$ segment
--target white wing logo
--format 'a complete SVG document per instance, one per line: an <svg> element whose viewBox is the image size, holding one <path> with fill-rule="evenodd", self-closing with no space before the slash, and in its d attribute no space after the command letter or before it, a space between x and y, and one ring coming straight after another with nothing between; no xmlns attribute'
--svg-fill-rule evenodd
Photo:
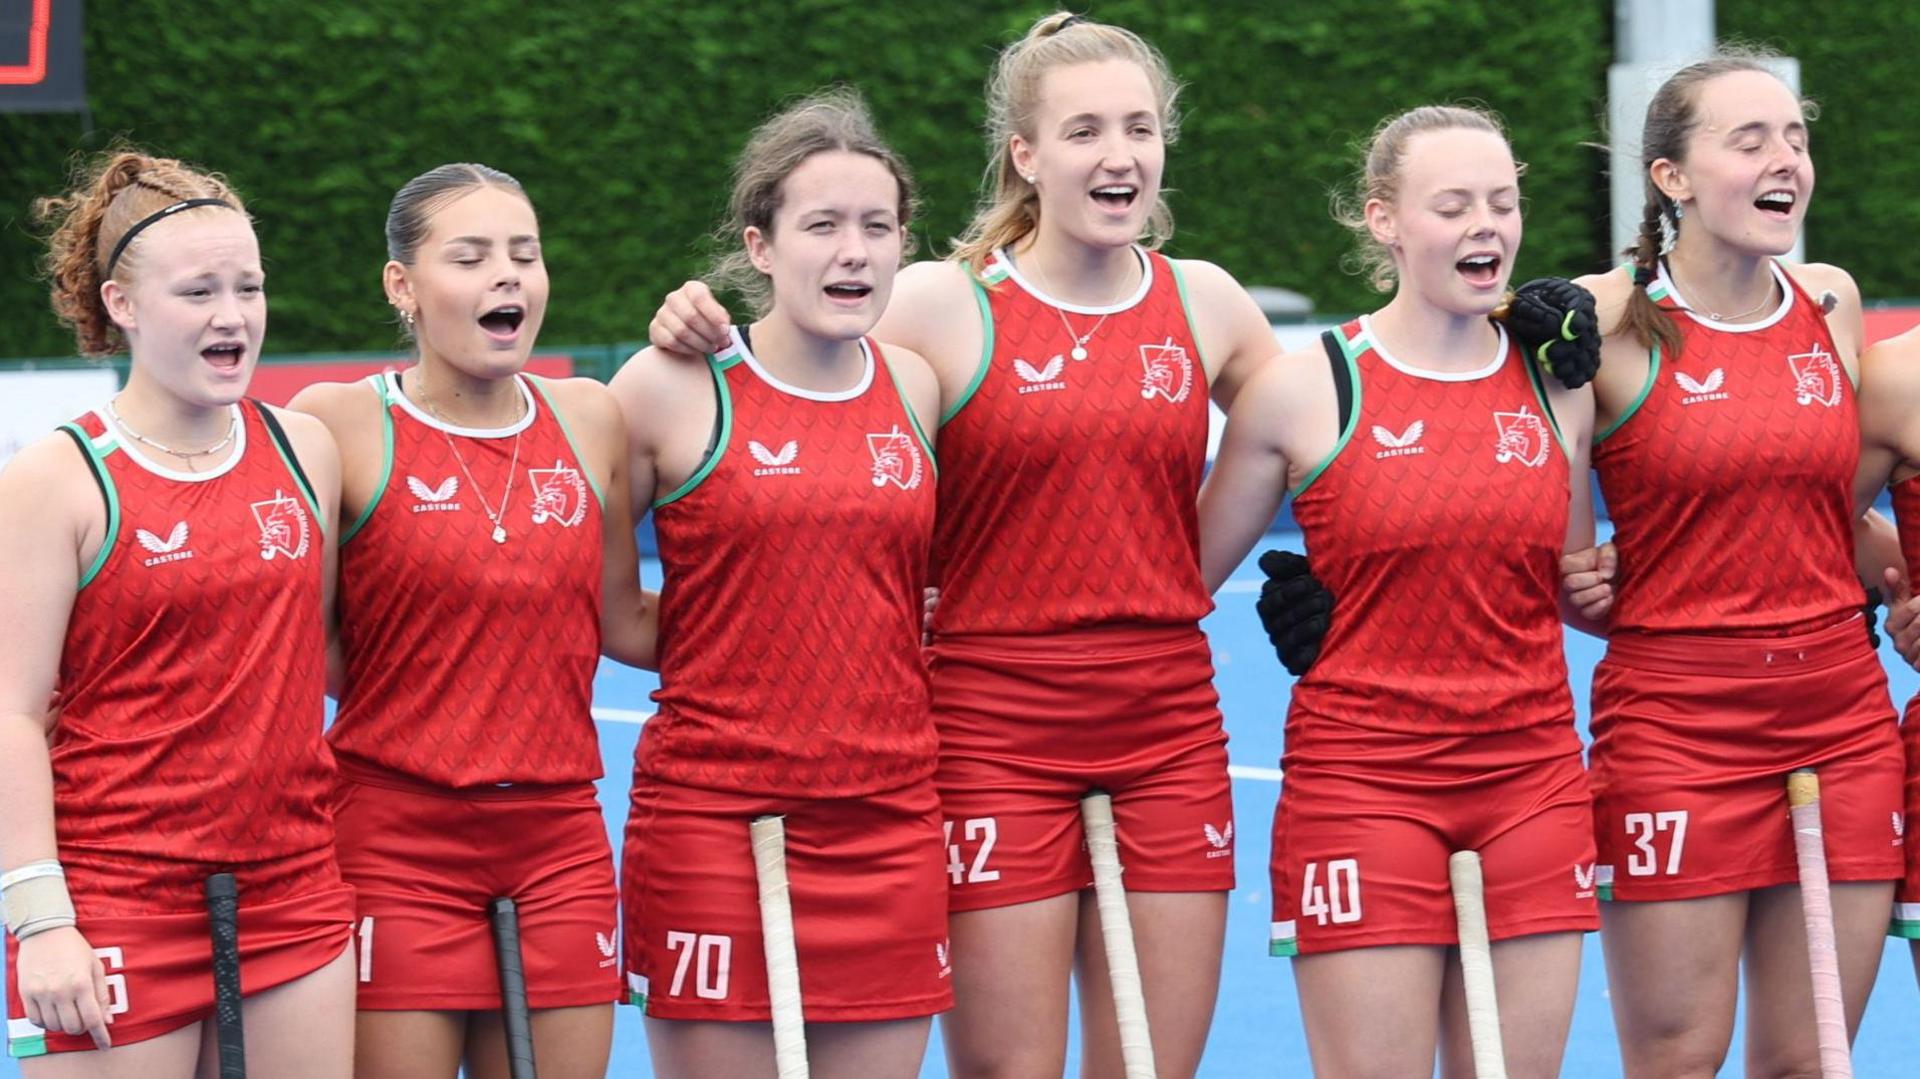
<svg viewBox="0 0 1920 1079"><path fill-rule="evenodd" d="M606 934L595 931L596 943L602 955L609 958L613 957L616 951L615 944L611 937Z"/></svg>
<svg viewBox="0 0 1920 1079"><path fill-rule="evenodd" d="M1213 848L1224 850L1231 844L1234 834L1234 826L1230 820L1222 830L1217 830L1209 823L1203 823L1204 832L1209 843Z"/></svg>
<svg viewBox="0 0 1920 1079"><path fill-rule="evenodd" d="M1719 391L1724 382L1724 369L1715 367L1703 381L1696 381L1684 372L1677 371L1673 374L1679 386L1689 394L1705 394Z"/></svg>
<svg viewBox="0 0 1920 1079"><path fill-rule="evenodd" d="M796 458L798 447L797 440L787 440L777 453L769 450L766 446L756 440L749 440L748 445L749 451L756 461L767 466L787 466Z"/></svg>
<svg viewBox="0 0 1920 1079"><path fill-rule="evenodd" d="M174 525L166 540L160 539L157 535L144 529L136 529L136 538L139 544L150 553L163 554L174 552L182 548L187 542L189 531L187 523L182 521Z"/></svg>
<svg viewBox="0 0 1920 1079"><path fill-rule="evenodd" d="M1056 354L1041 368L1037 370L1023 359L1016 358L1013 362L1014 369L1024 381L1031 384L1043 383L1057 379L1064 369L1064 355Z"/></svg>
<svg viewBox="0 0 1920 1079"><path fill-rule="evenodd" d="M1596 877L1596 868L1592 866L1583 867L1577 863L1573 868L1577 890L1584 893L1594 889Z"/></svg>
<svg viewBox="0 0 1920 1079"><path fill-rule="evenodd" d="M1372 435L1381 446L1391 449L1399 449L1411 447L1418 443L1424 432L1424 421L1415 421L1404 432L1397 436L1385 428L1377 425L1372 426Z"/></svg>
<svg viewBox="0 0 1920 1079"><path fill-rule="evenodd" d="M448 476L438 487L431 487L417 478L409 475L407 479L408 490L420 501L427 503L443 503L449 501L457 494L459 486L458 476Z"/></svg>

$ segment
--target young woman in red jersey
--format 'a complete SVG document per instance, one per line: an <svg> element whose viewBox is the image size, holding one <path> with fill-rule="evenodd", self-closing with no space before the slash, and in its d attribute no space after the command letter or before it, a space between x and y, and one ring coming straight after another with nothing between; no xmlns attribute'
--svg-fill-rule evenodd
<svg viewBox="0 0 1920 1079"><path fill-rule="evenodd" d="M1861 628L1850 488L1860 456L1855 384L1864 327L1857 287L1838 267L1779 263L1792 245L1815 186L1803 103L1756 59L1723 57L1685 67L1650 102L1641 146L1649 199L1630 265L1587 279L1607 334L1596 392L1595 465L1615 528L1607 655L1594 674L1591 759L1607 953L1613 1007L1628 1076L1711 1075L1728 1053L1741 971L1745 969L1748 1070L1771 1075L1817 1072L1813 1006L1793 844L1785 813L1785 776L1800 767L1817 769L1847 1021L1856 1027L1876 974L1894 881L1901 875L1901 751L1885 676ZM1569 587L1583 589L1604 574L1570 575Z"/></svg>
<svg viewBox="0 0 1920 1079"><path fill-rule="evenodd" d="M644 1008L655 1072L673 1079L773 1074L771 1013L749 822L781 814L812 1075L845 1079L907 1079L920 1073L931 1015L951 1005L944 850L934 773L936 744L920 647L920 599L933 527L935 475L931 441L922 429L941 409L937 380L917 353L865 337L888 304L913 208L911 181L854 94L842 90L806 99L762 125L738 159L719 275L752 300L758 317L699 364L651 348L633 357L612 382L631 432L633 501L653 507L666 583L660 599L660 706L637 747L623 871L626 959L633 1000Z"/></svg>
<svg viewBox="0 0 1920 1079"><path fill-rule="evenodd" d="M1920 330L1912 330L1868 348L1860 357L1859 418L1863 450L1854 488L1855 508L1865 511L1884 489L1891 488L1901 559L1897 565L1883 570L1889 606L1887 626L1896 648L1910 664L1919 659L1910 630L1918 604L1911 596L1911 583L1920 573ZM1907 841L1905 875L1897 887L1889 934L1910 940L1917 979L1920 975L1920 843ZM1908 830L1920 823L1920 694L1909 700L1900 726L1906 755L1904 822Z"/></svg>
<svg viewBox="0 0 1920 1079"><path fill-rule="evenodd" d="M324 607L339 477L334 443L320 423L243 399L265 332L264 272L251 223L238 196L219 176L131 150L100 156L71 194L39 204L51 223L53 306L88 356L130 350L128 382L114 398L19 453L0 476L0 755L0 885L8 918L8 1048L28 1078L210 1074L216 1057L205 878L221 871L236 876L248 1065L255 1077L343 1077L349 1074L352 1036L351 896L334 862L334 824L325 803L335 774L321 735L325 670Z"/></svg>
<svg viewBox="0 0 1920 1079"><path fill-rule="evenodd" d="M1166 1078L1195 1073L1211 1021L1232 868L1232 801L1209 650L1197 622L1212 606L1201 578L1194 500L1205 464L1208 392L1223 405L1278 348L1258 307L1228 273L1205 261L1168 259L1155 250L1172 230L1160 189L1167 147L1177 133L1177 85L1156 49L1121 28L1056 12L1002 53L989 84L990 186L975 222L951 259L906 268L876 333L925 355L941 383L943 468L932 577L941 590L931 654L933 706L942 746L939 783L948 838L956 1005L942 1029L955 1075L1059 1074L1065 1053L1070 981L1078 964L1089 1076L1120 1069L1118 1039L1078 804L1094 788L1112 795L1158 1070ZM652 327L655 344L687 350L716 347L725 336L726 314L697 283L671 296Z"/></svg>
<svg viewBox="0 0 1920 1079"><path fill-rule="evenodd" d="M1459 849L1480 852L1509 1075L1558 1076L1575 995L1583 930L1597 929L1591 808L1564 659L1557 601L1561 552L1593 546L1586 449L1592 423L1592 394L1551 383L1489 315L1501 301L1522 234L1518 171L1497 120L1473 108L1428 106L1393 117L1375 131L1351 219L1392 302L1257 373L1234 406L1217 462L1199 501L1206 585L1217 589L1265 532L1289 490L1318 576L1337 597L1320 655L1293 691L1286 733L1285 774L1273 837L1274 955L1292 955L1315 1071L1327 1075L1426 1075L1439 1050L1446 1075L1472 1072L1447 861Z"/></svg>
<svg viewBox="0 0 1920 1079"><path fill-rule="evenodd" d="M506 1076L506 1048L487 906L497 896L517 902L536 1056L544 1076L601 1076L607 1063L618 983L616 894L611 855L593 784L602 772L590 701L600 651L633 663L650 659L651 647L639 617L632 518L626 507L624 430L611 395L593 379L546 380L522 373L547 310L548 286L535 210L516 180L487 166L453 163L420 174L396 193L387 219L386 293L418 349L415 365L360 382L311 386L293 404L322 418L341 446L343 534L340 548L338 716L328 735L343 775L336 795L341 870L357 891L358 1076Z"/></svg>

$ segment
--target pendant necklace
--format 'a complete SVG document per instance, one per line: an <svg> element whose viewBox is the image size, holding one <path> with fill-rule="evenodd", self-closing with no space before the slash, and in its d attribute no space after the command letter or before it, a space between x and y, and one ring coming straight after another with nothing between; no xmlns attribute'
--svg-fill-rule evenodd
<svg viewBox="0 0 1920 1079"><path fill-rule="evenodd" d="M1083 334L1076 334L1059 302L1051 298L1057 295L1035 259L1032 269L1048 292L1048 304L1056 313L1073 344L1069 354L1074 361L1085 361L1088 357L1087 343L1101 328L1113 312L1113 308L1125 294L1125 289L1111 301L1092 328Z"/></svg>
<svg viewBox="0 0 1920 1079"><path fill-rule="evenodd" d="M425 392L423 378L419 386L420 401L441 424L441 432L476 498L481 502L483 510L493 526L490 539L497 544L504 544L509 536L503 524L508 509L515 477L523 430L516 433L506 483L497 513L488 501L448 429L452 425L439 411Z"/></svg>

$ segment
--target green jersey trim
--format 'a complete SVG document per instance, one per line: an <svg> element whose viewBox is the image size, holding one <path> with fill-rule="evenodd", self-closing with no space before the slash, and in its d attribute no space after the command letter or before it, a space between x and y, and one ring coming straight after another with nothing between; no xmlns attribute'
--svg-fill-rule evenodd
<svg viewBox="0 0 1920 1079"><path fill-rule="evenodd" d="M955 402L944 411L940 418L940 425L947 423L970 401L986 377L995 347L993 319L988 292L982 281L970 275L969 282L981 316L982 339L982 352L977 368L967 387ZM1006 272L1002 269L996 281L1004 278Z"/></svg>
<svg viewBox="0 0 1920 1079"><path fill-rule="evenodd" d="M1920 941L1920 903L1895 903L1889 930L1889 935L1906 939Z"/></svg>
<svg viewBox="0 0 1920 1079"><path fill-rule="evenodd" d="M1527 372L1529 382L1548 422L1553 432L1556 442L1571 460L1572 452L1549 401L1545 385L1546 373L1540 369L1538 364L1527 360L1523 353L1520 359Z"/></svg>
<svg viewBox="0 0 1920 1079"><path fill-rule="evenodd" d="M886 359L877 343L872 350L880 356L880 361L887 371L903 409L917 438L931 465L935 479L938 479L938 462L934 446L919 422L916 412L897 375L890 360Z"/></svg>
<svg viewBox="0 0 1920 1079"><path fill-rule="evenodd" d="M17 1059L41 1056L48 1052L44 1029L23 1018L8 1018L8 1050L9 1056Z"/></svg>
<svg viewBox="0 0 1920 1079"><path fill-rule="evenodd" d="M371 497L354 522L342 534L339 542L343 545L353 539L370 518L383 497L391 479L394 457L394 426L391 413L393 386L389 373L370 375L368 381L379 397L382 427L382 466L379 479Z"/></svg>
<svg viewBox="0 0 1920 1079"><path fill-rule="evenodd" d="M713 452L694 474L672 492L654 501L651 507L656 510L687 496L709 475L718 464L729 446L733 421L730 396L724 371L741 361L737 353L724 360L712 354L706 356L716 388L716 406L719 411L720 429Z"/></svg>
<svg viewBox="0 0 1920 1079"><path fill-rule="evenodd" d="M1356 358L1365 346L1347 338L1342 328L1337 327L1328 331L1339 347L1348 369L1352 391L1351 411L1335 445L1329 452L1301 481L1290 494L1296 499L1311 486L1347 446L1358 426L1363 404L1363 388Z"/></svg>
<svg viewBox="0 0 1920 1079"><path fill-rule="evenodd" d="M544 383L544 379L531 375L525 375L527 380L534 388L540 400L553 416L561 430L562 434L595 496L597 502L604 512L605 502L601 486L594 476L561 410L557 407Z"/></svg>
<svg viewBox="0 0 1920 1079"><path fill-rule="evenodd" d="M1184 276L1176 260L1167 257L1166 261L1175 282L1187 328L1195 350L1195 358L1199 361L1203 372L1208 370L1197 324L1193 315L1193 310Z"/></svg>
<svg viewBox="0 0 1920 1079"><path fill-rule="evenodd" d="M1649 353L1648 371L1646 379L1639 393L1633 401L1614 422L1595 434L1593 441L1595 446L1612 435L1637 412L1650 394L1657 381L1661 360L1661 350L1657 341Z"/></svg>
<svg viewBox="0 0 1920 1079"><path fill-rule="evenodd" d="M76 591L86 588L97 576L113 552L121 525L122 514L116 486L106 465L106 458L118 449L118 443L109 430L97 442L76 424L66 423L58 428L72 436L83 453L87 464L104 495L107 521L101 546L90 564L79 579Z"/></svg>

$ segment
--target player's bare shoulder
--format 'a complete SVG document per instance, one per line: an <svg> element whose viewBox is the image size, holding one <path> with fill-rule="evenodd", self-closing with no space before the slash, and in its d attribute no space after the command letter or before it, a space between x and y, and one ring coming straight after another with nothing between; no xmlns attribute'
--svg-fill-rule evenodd
<svg viewBox="0 0 1920 1079"><path fill-rule="evenodd" d="M1284 352L1258 368L1249 378L1235 400L1229 416L1230 424L1262 433L1261 437L1288 461L1292 474L1288 481L1290 486L1334 450L1340 438L1337 392L1329 356L1318 341L1310 346Z"/></svg>
<svg viewBox="0 0 1920 1079"><path fill-rule="evenodd" d="M965 385L979 365L984 342L980 309L974 295L974 277L969 266L954 260L929 260L908 265L896 275L887 308L872 332L877 339L910 349L920 354L947 386Z"/></svg>
<svg viewBox="0 0 1920 1079"><path fill-rule="evenodd" d="M1574 283L1586 288L1595 298L1596 320L1604 338L1617 335L1629 301L1635 290L1630 267L1622 265L1602 273L1586 275L1575 279Z"/></svg>
<svg viewBox="0 0 1920 1079"><path fill-rule="evenodd" d="M681 430L709 431L718 410L714 368L706 356L667 351L649 345L629 358L606 386L624 421L634 452L672 443Z"/></svg>
<svg viewBox="0 0 1920 1079"><path fill-rule="evenodd" d="M921 353L903 346L882 341L879 346L882 355L901 391L911 406L916 419L930 435L944 407L939 381L929 361Z"/></svg>
<svg viewBox="0 0 1920 1079"><path fill-rule="evenodd" d="M0 517L8 531L30 530L45 535L50 528L78 539L91 523L105 528L104 499L85 455L71 435L64 431L54 431L22 447L0 469Z"/></svg>

